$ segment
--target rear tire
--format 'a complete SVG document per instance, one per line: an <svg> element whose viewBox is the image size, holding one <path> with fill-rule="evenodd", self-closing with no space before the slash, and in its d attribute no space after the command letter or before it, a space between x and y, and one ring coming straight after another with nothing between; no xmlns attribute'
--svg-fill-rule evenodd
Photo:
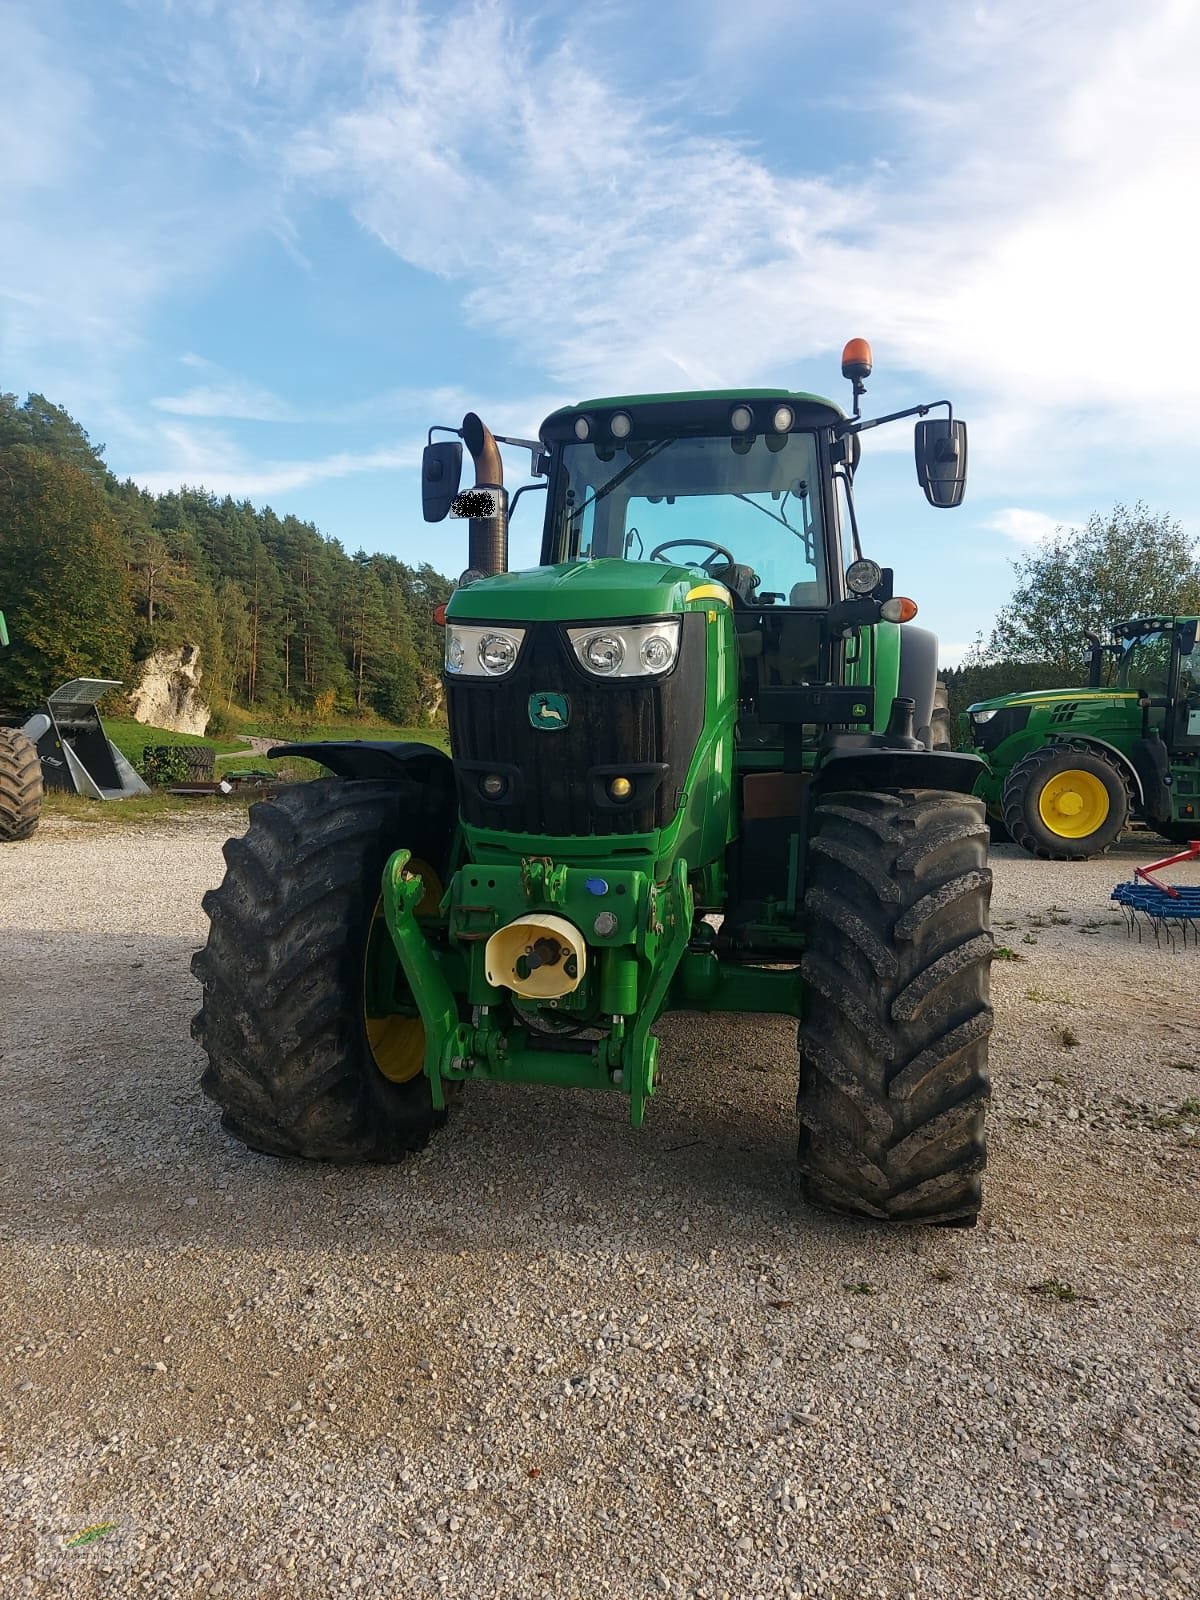
<svg viewBox="0 0 1200 1600"><path fill-rule="evenodd" d="M801 965L807 988L806 1013L800 1028L799 1171L804 1197L818 1207L886 1221L973 1225L980 1207L986 1158L987 1050L992 1018L989 996L991 874L986 865L987 829L982 801L940 790L830 794L814 810L805 906L809 944Z"/></svg>
<svg viewBox="0 0 1200 1600"><path fill-rule="evenodd" d="M1033 750L1015 765L1004 784L1001 803L1004 823L1014 843L1040 859L1083 860L1105 853L1118 841L1128 822L1133 801L1128 780L1120 764L1103 750L1077 741L1055 743ZM1096 805L1097 823L1077 836L1057 829L1074 826L1074 817L1065 813L1059 825L1048 824L1056 782L1070 784L1073 773L1089 794L1105 795L1104 809ZM1076 815L1086 818L1086 808Z"/></svg>
<svg viewBox="0 0 1200 1600"><path fill-rule="evenodd" d="M35 745L18 730L0 727L0 842L16 842L31 836L38 824L43 796L43 779L41 763Z"/></svg>
<svg viewBox="0 0 1200 1600"><path fill-rule="evenodd" d="M191 1031L210 1059L201 1086L222 1108L224 1129L251 1147L272 1154L347 1163L395 1161L422 1147L446 1115L432 1107L429 1082L422 1072L405 1082L392 1082L377 1068L368 1039L364 1011L364 966L385 863L393 850L402 845L443 871L451 828L443 796L414 783L328 779L297 785L252 808L248 834L225 843L225 880L202 901L211 923L207 946L193 957L192 969L204 987L203 1003Z"/></svg>

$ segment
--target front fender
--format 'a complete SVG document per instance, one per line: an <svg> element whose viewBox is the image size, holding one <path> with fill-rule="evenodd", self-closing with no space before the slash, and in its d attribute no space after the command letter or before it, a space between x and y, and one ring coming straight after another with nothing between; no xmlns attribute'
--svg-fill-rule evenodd
<svg viewBox="0 0 1200 1600"><path fill-rule="evenodd" d="M453 767L449 757L438 748L418 742L349 740L301 742L277 745L265 752L271 760L286 756L297 756L320 763L337 776L350 779L391 779L402 777L443 787L449 792L453 792Z"/></svg>
<svg viewBox="0 0 1200 1600"><path fill-rule="evenodd" d="M826 752L814 776L814 789L819 792L854 789L859 790L933 789L970 795L987 771L986 763L977 756L961 752L852 747L844 750L834 748Z"/></svg>

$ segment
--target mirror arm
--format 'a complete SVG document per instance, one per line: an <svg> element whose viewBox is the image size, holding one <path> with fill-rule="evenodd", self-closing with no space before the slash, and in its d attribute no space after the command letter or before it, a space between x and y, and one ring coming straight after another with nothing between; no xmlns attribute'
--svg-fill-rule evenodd
<svg viewBox="0 0 1200 1600"><path fill-rule="evenodd" d="M462 430L459 428L455 428L443 425L433 425L428 429L427 438L427 446L433 443L433 435L438 432L449 434L457 438L462 439Z"/></svg>
<svg viewBox="0 0 1200 1600"><path fill-rule="evenodd" d="M838 437L860 433L884 424L914 416L924 417L932 410L943 406L947 408L949 432L953 433L953 412L952 403L948 400L941 400L904 409L877 418L867 419L855 418L847 419L837 426L835 432Z"/></svg>
<svg viewBox="0 0 1200 1600"><path fill-rule="evenodd" d="M854 503L852 477L844 464L834 467L832 475L834 479L841 479L845 487L845 498L849 513L853 552L856 560L862 560L863 556Z"/></svg>
<svg viewBox="0 0 1200 1600"><path fill-rule="evenodd" d="M541 441L509 436L493 435L499 443L528 450L531 457L530 473L534 476L546 476L548 469L548 453Z"/></svg>

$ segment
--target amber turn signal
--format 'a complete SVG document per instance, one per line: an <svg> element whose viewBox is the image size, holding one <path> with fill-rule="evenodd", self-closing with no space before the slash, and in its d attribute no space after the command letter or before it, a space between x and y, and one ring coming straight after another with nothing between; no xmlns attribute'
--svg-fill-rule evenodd
<svg viewBox="0 0 1200 1600"><path fill-rule="evenodd" d="M903 623L912 620L918 613L918 607L915 601L906 597L895 597L881 604L881 615L884 619L894 623Z"/></svg>

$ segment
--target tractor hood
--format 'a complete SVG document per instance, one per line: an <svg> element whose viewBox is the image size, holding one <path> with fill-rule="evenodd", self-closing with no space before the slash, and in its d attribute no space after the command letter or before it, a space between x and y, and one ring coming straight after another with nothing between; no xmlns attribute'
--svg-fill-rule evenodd
<svg viewBox="0 0 1200 1600"><path fill-rule="evenodd" d="M485 577L454 591L447 605L446 616L453 621L523 622L608 620L666 615L683 611L691 591L703 587L710 598L721 589L699 568L613 558L571 562Z"/></svg>
<svg viewBox="0 0 1200 1600"><path fill-rule="evenodd" d="M1023 691L975 702L966 709L965 715L973 719L977 713L987 711L995 712L1010 707L1052 706L1056 703L1084 701L1093 706L1115 705L1138 698L1136 691L1112 688L1094 689L1085 687Z"/></svg>

